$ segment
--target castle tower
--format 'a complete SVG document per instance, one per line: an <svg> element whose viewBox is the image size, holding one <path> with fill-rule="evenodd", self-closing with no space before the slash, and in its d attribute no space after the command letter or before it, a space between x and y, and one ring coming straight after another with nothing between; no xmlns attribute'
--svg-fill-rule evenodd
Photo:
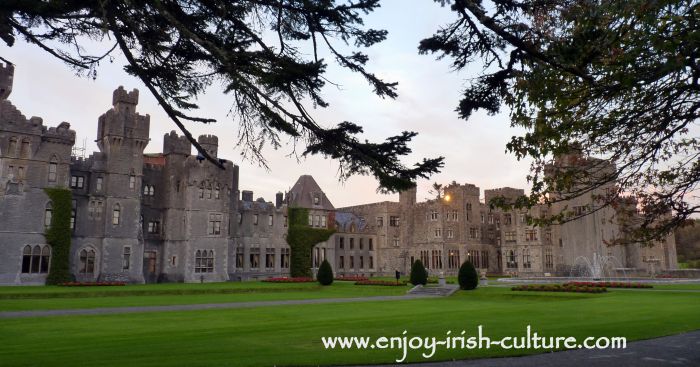
<svg viewBox="0 0 700 367"><path fill-rule="evenodd" d="M217 157L218 147L218 137L214 135L200 135L198 138L198 142L211 157Z"/></svg>
<svg viewBox="0 0 700 367"><path fill-rule="evenodd" d="M138 102L138 90L127 91L121 86L113 92L112 108L98 118L97 144L104 157L104 180L102 192L105 216L103 217L104 235L99 251L101 255L100 277L104 279L119 274L124 274L120 262L108 256L120 256L127 247L132 254L144 254L141 203L141 198L144 160L143 152L149 140L149 132L150 116L137 114L136 109ZM129 272L129 277L132 281L143 282L142 257L134 256Z"/></svg>
<svg viewBox="0 0 700 367"><path fill-rule="evenodd" d="M163 144L163 154L168 155L173 154L190 155L191 151L191 144L185 136L179 136L174 130L167 134L164 135Z"/></svg>
<svg viewBox="0 0 700 367"><path fill-rule="evenodd" d="M8 64L4 65L0 64L0 100L4 100L8 98L11 93L13 83L14 69L14 65L8 63Z"/></svg>

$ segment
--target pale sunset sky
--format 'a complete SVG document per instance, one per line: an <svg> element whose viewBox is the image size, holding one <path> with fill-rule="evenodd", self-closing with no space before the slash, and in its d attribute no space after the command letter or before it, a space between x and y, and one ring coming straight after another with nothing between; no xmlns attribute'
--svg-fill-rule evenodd
<svg viewBox="0 0 700 367"><path fill-rule="evenodd" d="M425 157L445 156L445 165L442 172L418 183L418 200L426 200L432 182L447 183L454 181L474 184L484 189L508 186L527 189L528 161L518 161L504 149L511 136L522 133L510 127L506 111L493 117L480 112L467 121L458 119L455 109L466 79L474 74L467 70L458 73L451 70L448 60L436 61L433 55L417 55L418 42L454 18L452 12L429 0L384 0L380 9L364 18L369 27L389 30L388 39L364 51L370 56L368 69L386 80L399 82L399 98L392 100L378 98L361 76L343 70L330 59L326 77L341 88L328 84L323 95L330 104L329 108L312 110L316 120L330 126L348 120L363 126L366 131L362 137L377 142L406 130L420 133L410 145L414 153L403 161L409 166ZM14 87L9 99L27 117L40 116L48 127L66 120L77 133L76 145L82 146L84 140L88 155L97 149L95 142L98 117L111 107L112 91L122 84L128 91L136 87L141 92L137 112L151 116L150 141L146 149L147 153L161 152L163 135L177 128L161 110L142 82L123 71L124 60L120 53L113 63L104 62L99 66L97 79L76 76L68 66L18 37L16 44L10 48L0 41L0 55L15 64ZM198 100L201 110L189 114L217 118L217 123L210 125L188 124L193 135L214 134L219 137L219 156L231 160L240 166L240 190L254 190L254 195L272 201L276 192L288 190L301 174L312 174L336 207L386 200L398 200L398 195L381 195L376 192L377 182L373 177L357 176L339 183L335 161L315 157L297 160L289 156L293 148L291 144L278 150L266 148L269 170L241 157L241 148L237 146L237 124L227 113L231 105L231 99L215 86ZM479 65L474 65L474 73L480 70Z"/></svg>

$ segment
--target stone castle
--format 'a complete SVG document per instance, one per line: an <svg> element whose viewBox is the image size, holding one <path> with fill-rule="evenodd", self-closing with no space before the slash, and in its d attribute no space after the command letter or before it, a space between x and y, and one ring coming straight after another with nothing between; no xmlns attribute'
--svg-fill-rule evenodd
<svg viewBox="0 0 700 367"><path fill-rule="evenodd" d="M327 241L317 244L312 251L312 265L315 269L323 259L328 259L337 275L393 275L396 270L407 273L413 261L420 259L432 274L455 274L461 263L468 259L483 271L491 273L540 276L569 274L580 257L613 256L628 272L647 273L676 268L675 244L672 236L651 248L634 245L608 247L606 243L620 233L616 210L608 207L596 211L592 193L567 204L576 211L593 211L588 215L559 226L533 227L525 219L556 208L537 207L527 211L506 211L491 209L481 200L480 188L470 184L447 186L439 199L417 202L415 189L400 193L399 202L386 201L337 209L311 176L302 175L287 193L277 193L274 202L254 198L253 191L239 190L239 167L230 161L218 158L225 170L193 153L188 141L174 132L164 135L162 154L143 154L149 139L150 116L137 113L138 91L114 90L112 107L97 119L97 151L85 159L72 156L75 134L66 121L48 128L39 117L27 118L7 100L12 88L13 65L0 66L0 284L44 284L53 252L43 236L54 212L45 187L66 187L72 190L70 267L77 281L186 282L244 280L289 275L291 249L286 242L288 206L309 209L308 226L336 229ZM521 189L503 188L483 191L486 203L494 196L516 197L525 193ZM218 137L204 134L197 140L212 157L218 157Z"/></svg>

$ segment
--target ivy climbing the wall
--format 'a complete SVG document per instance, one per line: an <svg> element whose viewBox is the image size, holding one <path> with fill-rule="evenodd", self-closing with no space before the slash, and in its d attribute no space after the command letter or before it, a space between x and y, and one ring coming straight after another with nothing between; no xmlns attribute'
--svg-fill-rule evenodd
<svg viewBox="0 0 700 367"><path fill-rule="evenodd" d="M311 270L312 249L314 245L327 240L335 231L331 229L321 229L308 226L308 209L302 208L288 208L288 229L287 242L290 247L291 254L290 265L290 277L312 277Z"/></svg>
<svg viewBox="0 0 700 367"><path fill-rule="evenodd" d="M45 191L52 203L52 213L51 222L45 233L46 242L51 245L52 252L49 273L45 284L57 284L72 281L72 277L69 266L69 261L71 241L71 232L70 225L72 206L72 194L70 190L61 188L46 188Z"/></svg>

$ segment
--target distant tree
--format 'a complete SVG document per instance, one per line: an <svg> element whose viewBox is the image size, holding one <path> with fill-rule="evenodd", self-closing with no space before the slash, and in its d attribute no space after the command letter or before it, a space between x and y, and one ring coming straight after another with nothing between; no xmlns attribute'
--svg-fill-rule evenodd
<svg viewBox="0 0 700 367"><path fill-rule="evenodd" d="M679 262L688 262L694 260L700 260L700 219L695 219L693 220L689 220L678 229L675 232L675 236L676 246Z"/></svg>
<svg viewBox="0 0 700 367"><path fill-rule="evenodd" d="M379 97L396 98L396 83L384 81L364 68L369 57L357 49L371 46L386 39L386 30L364 29L362 16L379 7L379 0L352 0L345 2L329 0L109 0L22 1L5 0L0 3L0 38L11 47L19 37L63 61L80 73L95 77L99 64L105 60L113 61L115 52L122 52L127 61L124 70L143 82L167 114L202 156L219 166L224 166L204 150L186 128L185 122L212 123L214 119L189 115L189 111L197 109L196 99L214 84L231 98L231 114L237 122L244 155L265 165L262 149L266 143L277 149L286 137L306 144L301 156L319 154L339 161L341 180L355 174L372 175L378 179L381 191L397 191L411 188L418 177L427 178L443 165L443 158L425 159L411 167L405 166L399 159L412 152L407 143L417 134L406 131L379 144L361 140L356 136L364 131L361 126L345 120L333 127L312 117L307 106L328 107L320 93L327 80L324 76L327 65L322 55L335 59L338 64L364 77ZM98 52L87 49L96 43L105 49Z"/></svg>
<svg viewBox="0 0 700 367"><path fill-rule="evenodd" d="M465 261L459 268L458 276L458 280L461 290L472 290L476 288L479 282L479 278L476 270L473 264L469 261Z"/></svg>
<svg viewBox="0 0 700 367"><path fill-rule="evenodd" d="M434 53L452 59L454 68L474 70L475 62L481 62L481 73L469 82L457 109L460 117L467 120L478 109L493 115L507 106L512 126L525 129L526 133L512 138L506 148L519 159L532 158L531 195L513 203L498 203L506 207L530 207L539 203L548 204L585 195L602 186L615 183L615 189L597 199L602 207L619 202L621 195L633 197L639 204L641 219L630 239L650 242L664 238L671 230L700 209L697 193L700 176L700 142L695 124L700 115L700 3L688 0L662 1L584 1L550 0L521 1L435 0L453 11L457 18L420 43L419 53ZM574 150L615 162L611 170L600 160L599 164L551 168L553 157L565 155ZM551 218L535 219L537 224L567 221L567 217L559 213Z"/></svg>
<svg viewBox="0 0 700 367"><path fill-rule="evenodd" d="M420 284L421 285L426 285L428 278L428 274L425 268L420 260L415 260L411 267L410 278L410 283L415 286Z"/></svg>
<svg viewBox="0 0 700 367"><path fill-rule="evenodd" d="M333 271L331 265L325 258L319 268L317 274L317 279L321 285L327 286L332 284L334 279Z"/></svg>

